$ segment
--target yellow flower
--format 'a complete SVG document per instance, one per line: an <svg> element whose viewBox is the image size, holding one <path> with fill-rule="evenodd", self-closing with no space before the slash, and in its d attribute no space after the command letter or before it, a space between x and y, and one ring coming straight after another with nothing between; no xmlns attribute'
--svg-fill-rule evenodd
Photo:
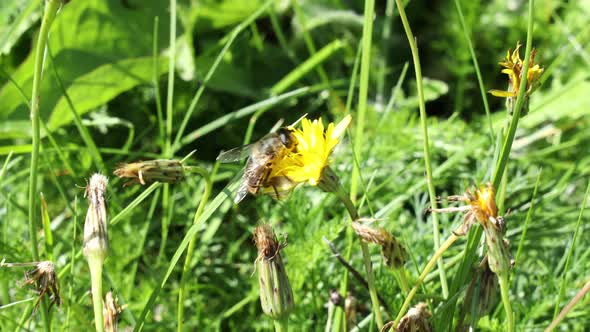
<svg viewBox="0 0 590 332"><path fill-rule="evenodd" d="M462 228L457 232L460 236L466 234L470 228L475 222L479 222L482 226L487 227L490 222L496 224L496 220L500 219L498 216L498 211L495 199L495 190L491 183L489 183L485 186L481 186L474 191L468 190L462 195L446 197L449 202L459 201L468 204L463 206L435 209L430 210L434 212L465 212L465 214Z"/></svg>
<svg viewBox="0 0 590 332"><path fill-rule="evenodd" d="M509 84L508 91L498 90L491 90L489 91L493 96L508 98L513 98L518 95L522 77L522 71L524 66L523 61L520 57L519 50L522 45L518 42L515 49L512 53L509 49L505 59L499 63L504 68L501 72L509 76ZM528 71L526 77L527 82L525 96L528 97L539 85L539 79L542 74L544 69L534 62L536 51L534 48L531 52Z"/></svg>
<svg viewBox="0 0 590 332"><path fill-rule="evenodd" d="M302 183L308 183L315 186L319 183L325 168L329 165L329 157L340 140L351 121L351 116L348 115L336 125L331 122L325 130L321 119L317 119L312 121L306 118L302 119L301 125L301 129L298 129L290 127L295 143L295 148L286 152L275 161L270 174L269 179L288 179L292 186ZM284 183L286 181L271 181L272 182L280 182Z"/></svg>

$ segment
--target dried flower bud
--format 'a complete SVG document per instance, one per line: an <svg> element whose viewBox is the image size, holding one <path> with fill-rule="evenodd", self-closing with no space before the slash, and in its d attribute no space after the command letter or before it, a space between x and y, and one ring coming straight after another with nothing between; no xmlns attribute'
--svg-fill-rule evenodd
<svg viewBox="0 0 590 332"><path fill-rule="evenodd" d="M132 179L123 185L126 186L136 183L144 185L147 183L155 182L174 183L184 179L184 169L182 163L176 160L159 159L157 160L140 161L131 163L125 163L119 164L117 168L114 172L115 175L122 178L130 178Z"/></svg>
<svg viewBox="0 0 590 332"><path fill-rule="evenodd" d="M391 233L382 228L373 228L357 221L352 222L352 226L355 231L364 241L374 243L380 245L382 249L381 252L384 262L388 267L395 268L401 268L405 263L407 259L407 253L405 249Z"/></svg>
<svg viewBox="0 0 590 332"><path fill-rule="evenodd" d="M357 318L356 319L357 312L357 308L358 302L351 292L348 292L345 301L345 313L348 323L349 321L349 326L353 326L356 324Z"/></svg>
<svg viewBox="0 0 590 332"><path fill-rule="evenodd" d="M260 298L263 311L273 319L284 318L291 312L294 307L293 296L292 290L285 270L280 251L284 246L278 242L276 237L270 225L266 224L255 228L254 233L254 239L258 252L258 256L256 260L256 265L258 273L260 289Z"/></svg>
<svg viewBox="0 0 590 332"><path fill-rule="evenodd" d="M123 310L124 310L125 306L119 306L117 298L113 294L111 290L106 294L104 303L103 312L104 328L105 332L118 332L118 318Z"/></svg>
<svg viewBox="0 0 590 332"><path fill-rule="evenodd" d="M330 303L334 304L336 306L342 306L343 299L339 292L338 291L334 289L330 289Z"/></svg>
<svg viewBox="0 0 590 332"><path fill-rule="evenodd" d="M102 263L106 257L108 252L108 243L106 201L105 197L108 180L104 175L97 173L92 176L86 189L86 195L88 198L89 205L86 217L84 229L84 236L83 253L88 258L89 256L98 257Z"/></svg>
<svg viewBox="0 0 590 332"><path fill-rule="evenodd" d="M429 320L431 314L427 308L426 303L421 302L414 307L410 309L406 315L401 319L397 327L396 332L432 332L433 330L432 326Z"/></svg>
<svg viewBox="0 0 590 332"><path fill-rule="evenodd" d="M43 295L47 294L49 298L51 305L55 304L60 307L61 301L59 294L59 286L54 264L50 261L37 262L34 269L26 272L23 284L26 285L32 285L35 291L39 296L34 308L34 312L37 310Z"/></svg>

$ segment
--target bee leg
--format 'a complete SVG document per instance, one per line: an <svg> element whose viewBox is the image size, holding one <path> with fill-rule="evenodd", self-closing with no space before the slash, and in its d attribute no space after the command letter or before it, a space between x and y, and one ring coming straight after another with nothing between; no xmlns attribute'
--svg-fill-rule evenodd
<svg viewBox="0 0 590 332"><path fill-rule="evenodd" d="M282 199L281 198L279 192L274 184L273 183L272 187L275 193L277 201L278 200Z"/></svg>

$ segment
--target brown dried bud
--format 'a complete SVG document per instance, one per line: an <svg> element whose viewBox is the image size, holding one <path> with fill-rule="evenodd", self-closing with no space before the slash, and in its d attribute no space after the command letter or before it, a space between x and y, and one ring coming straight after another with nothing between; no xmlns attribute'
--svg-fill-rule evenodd
<svg viewBox="0 0 590 332"><path fill-rule="evenodd" d="M43 261L37 263L34 269L26 272L23 284L33 286L34 289L38 296L34 309L35 312L37 310L43 295L47 294L50 301L50 305L56 304L57 306L61 306L61 300L59 294L59 286L54 264L50 261Z"/></svg>
<svg viewBox="0 0 590 332"><path fill-rule="evenodd" d="M273 319L285 318L294 308L293 295L280 252L285 246L279 243L270 225L266 224L255 228L254 233L254 238L258 251L258 256L256 260L256 265L258 273L260 289L260 298L263 311Z"/></svg>
<svg viewBox="0 0 590 332"><path fill-rule="evenodd" d="M115 175L122 178L130 178L132 179L123 185L126 186L136 183L144 185L147 183L157 182L172 183L178 182L184 178L184 169L182 163L176 160L160 159L156 160L141 161L130 163L125 163L119 164L117 168L114 172Z"/></svg>
<svg viewBox="0 0 590 332"><path fill-rule="evenodd" d="M391 233L382 228L373 228L357 221L352 222L352 227L359 236L366 242L374 243L381 246L381 252L384 262L388 267L399 268L403 266L407 259L407 253L405 249Z"/></svg>
<svg viewBox="0 0 590 332"><path fill-rule="evenodd" d="M106 257L108 252L108 242L106 202L105 196L108 180L104 175L97 173L92 176L86 189L86 194L89 204L84 227L84 234L83 253L87 258L90 256L98 257L102 263Z"/></svg>
<svg viewBox="0 0 590 332"><path fill-rule="evenodd" d="M421 302L414 307L410 309L406 315L401 319L397 327L396 332L432 332L433 330L432 326L429 320L431 314L428 309L426 303Z"/></svg>
<svg viewBox="0 0 590 332"><path fill-rule="evenodd" d="M117 298L113 294L111 290L106 294L104 303L103 312L104 328L105 332L118 332L118 319L121 313L125 308L125 306L119 306Z"/></svg>

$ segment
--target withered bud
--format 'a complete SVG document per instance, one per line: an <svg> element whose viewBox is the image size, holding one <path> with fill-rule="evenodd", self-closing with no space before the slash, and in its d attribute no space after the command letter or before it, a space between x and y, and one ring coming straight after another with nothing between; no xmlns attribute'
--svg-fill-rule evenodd
<svg viewBox="0 0 590 332"><path fill-rule="evenodd" d="M403 266L407 259L407 252L398 240L389 232L383 228L374 228L362 223L358 221L353 221L352 226L359 237L366 242L377 244L381 246L381 252L384 262L388 267L395 268L399 268Z"/></svg>
<svg viewBox="0 0 590 332"><path fill-rule="evenodd" d="M108 179L102 174L96 173L90 178L88 186L86 188L86 195L88 198L89 205L85 221L84 230L84 234L83 253L87 258L91 256L99 258L102 264L108 253L108 242L106 202L105 198Z"/></svg>
<svg viewBox="0 0 590 332"><path fill-rule="evenodd" d="M33 287L38 296L37 300L34 307L34 311L36 311L44 295L47 294L51 305L55 304L60 307L61 301L59 294L59 286L54 264L50 261L43 261L37 263L34 269L26 272L23 285L29 285Z"/></svg>
<svg viewBox="0 0 590 332"><path fill-rule="evenodd" d="M330 289L330 302L336 306L342 306L343 302L343 298L342 297L338 291L334 289Z"/></svg>
<svg viewBox="0 0 590 332"><path fill-rule="evenodd" d="M281 256L280 251L285 245L279 243L270 225L264 224L255 228L254 233L254 239L258 252L258 256L256 260L256 266L258 273L260 289L260 298L263 311L273 319L284 318L294 309L293 294Z"/></svg>
<svg viewBox="0 0 590 332"><path fill-rule="evenodd" d="M113 294L111 290L106 294L104 303L103 312L104 328L105 332L118 332L118 319L120 315L126 306L119 306L117 298Z"/></svg>
<svg viewBox="0 0 590 332"><path fill-rule="evenodd" d="M345 301L345 313L348 323L349 321L349 326L353 326L356 324L357 318L356 319L357 314L357 310L358 302L355 296L350 292L348 292Z"/></svg>
<svg viewBox="0 0 590 332"><path fill-rule="evenodd" d="M396 332L432 332L433 330L432 326L429 319L432 315L428 309L426 303L421 302L414 307L410 309L406 315L401 319L397 327Z"/></svg>
<svg viewBox="0 0 590 332"><path fill-rule="evenodd" d="M160 159L156 160L141 161L130 163L120 163L114 173L115 175L122 178L129 178L132 179L123 185L126 186L137 183L144 185L148 183L156 182L173 183L180 181L184 178L184 169L182 164L179 160Z"/></svg>

